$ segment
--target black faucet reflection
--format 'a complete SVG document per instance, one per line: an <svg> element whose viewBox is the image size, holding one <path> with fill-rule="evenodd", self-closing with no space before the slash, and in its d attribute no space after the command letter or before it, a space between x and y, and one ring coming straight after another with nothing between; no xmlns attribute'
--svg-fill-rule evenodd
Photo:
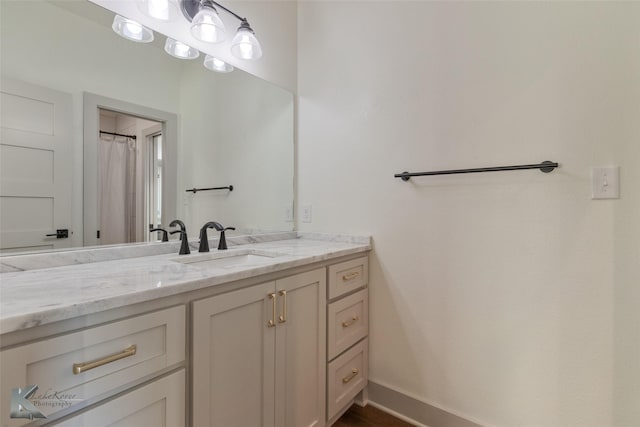
<svg viewBox="0 0 640 427"><path fill-rule="evenodd" d="M173 220L169 226L172 227L178 226L181 229L170 232L170 234L180 233L181 241L181 246L179 251L179 255L183 255L190 254L190 249L188 244L188 240L186 228L185 224L179 220Z"/></svg>
<svg viewBox="0 0 640 427"><path fill-rule="evenodd" d="M162 228L153 228L150 226L149 232L161 232L162 234L162 242L167 242L169 241L168 236L168 231Z"/></svg>

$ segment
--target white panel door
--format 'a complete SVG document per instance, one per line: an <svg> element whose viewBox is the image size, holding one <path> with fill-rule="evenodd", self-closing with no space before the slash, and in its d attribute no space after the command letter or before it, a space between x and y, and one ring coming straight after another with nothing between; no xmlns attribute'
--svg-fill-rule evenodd
<svg viewBox="0 0 640 427"><path fill-rule="evenodd" d="M70 246L70 239L46 235L55 234L58 229L67 229L71 236L72 209L71 205L72 179L72 95L18 81L3 79L0 89L0 252L64 248Z"/></svg>

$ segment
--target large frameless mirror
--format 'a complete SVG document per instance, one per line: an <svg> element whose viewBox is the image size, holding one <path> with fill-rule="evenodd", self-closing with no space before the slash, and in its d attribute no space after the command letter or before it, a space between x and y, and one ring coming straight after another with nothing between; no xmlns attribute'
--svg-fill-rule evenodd
<svg viewBox="0 0 640 427"><path fill-rule="evenodd" d="M1 100L2 104L0 158L0 252L5 253L59 249L88 245L113 244L153 241L161 238L161 233L149 233L149 227L164 228L176 217L184 221L192 239L204 222L214 220L237 228L236 234L292 230L293 180L293 95L284 89L237 69L229 73L216 73L203 67L204 54L193 60L176 59L164 51L165 37L159 34L150 44L133 43L118 36L111 29L115 14L84 0L1 0L0 7ZM185 190L233 186L233 192L227 189L191 192Z"/></svg>

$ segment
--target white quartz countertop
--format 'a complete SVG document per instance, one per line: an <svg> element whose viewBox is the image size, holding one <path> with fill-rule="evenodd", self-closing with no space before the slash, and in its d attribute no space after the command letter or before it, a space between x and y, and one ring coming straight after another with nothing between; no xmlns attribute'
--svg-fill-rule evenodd
<svg viewBox="0 0 640 427"><path fill-rule="evenodd" d="M190 255L179 256L175 253L154 255L15 272L0 274L0 334L11 332L89 314L152 300L260 275L271 273L343 256L364 252L371 249L369 238L348 238L337 236L333 239L323 235L310 235L291 239L245 244L231 247L221 255L215 248L209 254L227 257L250 253L270 255L266 257L249 257L240 264L214 265L203 263L185 264L176 260L183 261L202 258L202 254L194 252Z"/></svg>

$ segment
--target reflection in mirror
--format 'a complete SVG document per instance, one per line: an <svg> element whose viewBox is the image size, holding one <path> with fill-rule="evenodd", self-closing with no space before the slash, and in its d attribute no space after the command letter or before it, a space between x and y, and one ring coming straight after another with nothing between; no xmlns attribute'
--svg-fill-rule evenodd
<svg viewBox="0 0 640 427"><path fill-rule="evenodd" d="M104 109L99 109L98 165L98 201L100 244L116 244L138 242L147 240L149 235L148 230L162 226L161 190L162 186L162 123ZM138 138L139 132L142 137Z"/></svg>
<svg viewBox="0 0 640 427"><path fill-rule="evenodd" d="M83 192L99 193L98 183L83 181L84 171L99 171L97 159L89 164L83 163L83 132L87 118L83 110L84 94L90 93L176 115L178 122L175 142L162 137L162 149L172 142L175 154L163 153L163 162L174 162L176 170L173 174L173 191L168 192L166 185L153 199L152 181L160 166L149 163L152 156L140 155L136 173L145 177L136 184L139 194L146 195L129 215L130 241L158 240L162 233L148 233L149 224L164 227L174 218L153 218L153 206L171 200L170 210L186 223L190 238L196 238L200 226L211 219L236 228L238 233L293 230L286 214L293 204L293 97L289 92L237 69L225 75L206 70L200 60L180 60L167 55L163 49L165 38L156 32L156 42L146 45L129 42L111 31L112 13L84 0L33 1L1 0L0 44L2 85L2 115L0 221L0 244L3 252L41 250L105 243L95 239L94 231L83 231ZM233 185L234 191L185 192L188 188L214 187ZM154 151L140 128L140 151ZM109 207L100 206L100 218L111 219ZM97 128L92 138L97 152L100 135ZM67 238L60 237L57 230L68 230ZM112 114L126 112L111 109Z"/></svg>
<svg viewBox="0 0 640 427"><path fill-rule="evenodd" d="M162 153L160 216L166 218L176 218L176 168L178 132L178 119L176 114L85 92L83 99L84 116L83 121L84 145L84 165L101 165L111 153L103 147L105 142L103 137L109 135L124 138L132 153L120 162L114 162L112 166L117 167L119 163L128 164L117 174L102 173L100 168L84 168L84 192L83 196L84 216L84 245L114 244L146 241L151 236L150 229L163 227L161 222L147 222L146 206L152 202L153 195L149 188L153 180L149 177L148 160L152 142L148 136L161 133ZM116 113L115 129L104 115L104 110ZM118 132L109 132L109 128Z"/></svg>

